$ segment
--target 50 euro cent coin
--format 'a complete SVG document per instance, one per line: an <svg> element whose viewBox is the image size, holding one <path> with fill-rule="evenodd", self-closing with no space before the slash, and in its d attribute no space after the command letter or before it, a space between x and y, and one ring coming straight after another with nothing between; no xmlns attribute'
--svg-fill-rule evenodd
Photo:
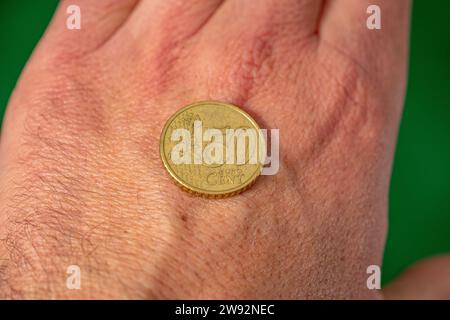
<svg viewBox="0 0 450 320"><path fill-rule="evenodd" d="M225 103L213 101L204 101L191 104L180 109L168 119L162 131L160 141L160 154L164 167L173 179L183 190L196 195L212 198L221 198L236 195L251 187L261 173L264 163L266 152L266 140L256 121L248 114L236 106Z"/></svg>

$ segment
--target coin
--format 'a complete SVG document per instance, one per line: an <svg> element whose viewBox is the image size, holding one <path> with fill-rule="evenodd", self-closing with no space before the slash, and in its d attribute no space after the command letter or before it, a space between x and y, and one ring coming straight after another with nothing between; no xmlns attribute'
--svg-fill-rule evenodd
<svg viewBox="0 0 450 320"><path fill-rule="evenodd" d="M257 123L249 115L239 108L233 105L214 101L203 101L188 105L182 108L169 118L162 131L160 141L160 156L165 168L177 184L184 190L200 196L219 198L235 195L249 188L255 181L260 174L263 167L266 153L266 145L265 138Z"/></svg>

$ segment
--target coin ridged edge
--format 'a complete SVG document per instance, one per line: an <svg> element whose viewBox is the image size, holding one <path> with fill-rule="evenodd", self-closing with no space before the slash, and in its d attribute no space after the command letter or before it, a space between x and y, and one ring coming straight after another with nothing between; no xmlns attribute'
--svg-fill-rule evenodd
<svg viewBox="0 0 450 320"><path fill-rule="evenodd" d="M170 179L174 184L185 192L193 196L198 197L210 199L222 199L231 197L239 194L247 190L252 187L260 176L260 174L256 176L253 180L242 188L238 190L229 193L217 194L213 194L198 192L187 187L178 182L171 174L169 174L170 178Z"/></svg>

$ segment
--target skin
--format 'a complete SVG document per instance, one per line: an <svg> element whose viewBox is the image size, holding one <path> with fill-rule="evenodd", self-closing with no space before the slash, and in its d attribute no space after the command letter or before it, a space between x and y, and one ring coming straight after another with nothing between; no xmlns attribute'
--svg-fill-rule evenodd
<svg viewBox="0 0 450 320"><path fill-rule="evenodd" d="M4 298L328 298L383 298L381 291L366 289L368 265L381 265L387 227L387 197L394 150L404 97L408 48L409 2L405 0L331 0L190 1L80 0L61 3L50 26L27 65L10 100L2 130L0 163L0 295ZM261 177L251 189L235 197L213 201L188 195L172 183L159 158L159 135L166 120L181 107L198 100L217 100L237 104L252 115L263 128L280 128L281 167L278 175ZM421 264L387 289L386 298L450 298L450 277L442 278L450 263L447 257ZM382 30L368 30L365 25L368 4L378 4L382 9ZM68 4L79 4L82 15L82 30L68 30L65 26ZM67 266L79 264L82 274L82 290L66 289Z"/></svg>

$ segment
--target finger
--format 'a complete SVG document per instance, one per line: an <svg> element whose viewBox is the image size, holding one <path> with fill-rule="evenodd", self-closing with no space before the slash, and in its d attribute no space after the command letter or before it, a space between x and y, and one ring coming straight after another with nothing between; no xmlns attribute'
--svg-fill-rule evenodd
<svg viewBox="0 0 450 320"><path fill-rule="evenodd" d="M377 73L380 77L381 82L387 81L386 85L398 85L405 76L408 46L409 19L410 13L410 0L328 0L324 8L319 29L321 43L326 46L331 46L358 62L366 71ZM376 18L379 13L375 11L367 12L370 5L377 5L380 10L381 29L368 29L367 24L368 17Z"/></svg>
<svg viewBox="0 0 450 320"><path fill-rule="evenodd" d="M35 54L41 54L47 58L55 54L66 53L72 54L79 57L85 53L94 51L104 44L114 35L131 13L138 0L101 0L97 1L87 0L65 0L60 2L51 23L48 28L39 46L39 51Z"/></svg>
<svg viewBox="0 0 450 320"><path fill-rule="evenodd" d="M450 256L443 256L433 258L420 262L406 270L399 278L395 280L385 288L383 290L383 294L386 299L441 299L450 299Z"/></svg>
<svg viewBox="0 0 450 320"><path fill-rule="evenodd" d="M182 0L155 0L153 1L141 1L127 23L124 33L130 35L137 40L152 44L158 44L162 42L177 43L197 33L207 22L214 14L225 0L192 0L188 1Z"/></svg>
<svg viewBox="0 0 450 320"><path fill-rule="evenodd" d="M255 1L227 0L221 13L221 24L225 32L229 27L240 33L248 30L252 32L270 32L279 37L285 35L295 36L297 39L309 36L315 34L317 30L320 12L322 8L323 0L265 0Z"/></svg>

